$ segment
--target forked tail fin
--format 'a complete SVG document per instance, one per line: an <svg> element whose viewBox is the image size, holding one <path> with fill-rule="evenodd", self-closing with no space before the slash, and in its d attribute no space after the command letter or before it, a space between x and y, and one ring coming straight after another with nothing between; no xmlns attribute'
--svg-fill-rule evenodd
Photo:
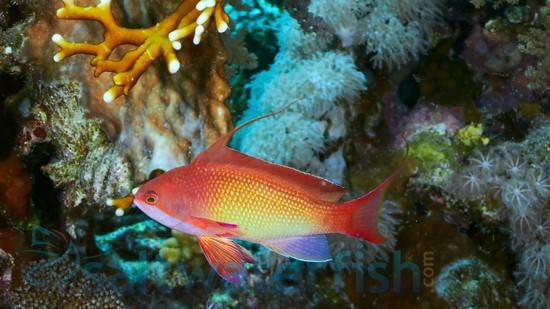
<svg viewBox="0 0 550 309"><path fill-rule="evenodd" d="M345 234L375 243L383 243L386 239L378 232L378 219L379 211L383 203L383 197L385 191L393 179L394 176L390 176L377 187L368 193L356 199L346 202L342 205L345 215L349 216L349 220L346 220L347 224L342 229Z"/></svg>

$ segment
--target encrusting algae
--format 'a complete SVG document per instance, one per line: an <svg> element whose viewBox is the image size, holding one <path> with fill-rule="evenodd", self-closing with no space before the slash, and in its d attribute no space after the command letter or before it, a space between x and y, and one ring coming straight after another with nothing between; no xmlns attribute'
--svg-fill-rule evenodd
<svg viewBox="0 0 550 309"><path fill-rule="evenodd" d="M135 86L140 77L157 58L164 57L169 73L174 74L178 72L181 66L175 52L182 48L181 41L193 36L193 44L198 45L213 19L219 33L225 32L228 28L229 19L223 10L223 0L184 0L173 13L162 21L151 27L142 29L132 29L123 27L117 24L111 10L111 0L102 0L97 6L89 7L82 7L75 4L73 0L63 0L64 6L57 11L57 17L61 19L88 20L100 22L105 29L104 40L97 44L67 42L60 34L54 34L51 39L59 46L59 51L54 57L54 61L58 62L68 57L78 54L89 54L95 56L90 63L96 68L94 74L96 78L104 72L116 73L113 77L113 86L103 96L104 101L108 103L123 95L128 95L129 91ZM119 60L109 60L110 56L117 47L126 44L135 45L137 48L128 52Z"/></svg>

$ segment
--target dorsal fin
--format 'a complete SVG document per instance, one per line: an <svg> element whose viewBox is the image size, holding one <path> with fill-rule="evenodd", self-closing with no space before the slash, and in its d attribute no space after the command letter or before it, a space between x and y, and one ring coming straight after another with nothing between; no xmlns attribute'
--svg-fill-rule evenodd
<svg viewBox="0 0 550 309"><path fill-rule="evenodd" d="M256 158L247 155L232 149L226 146L234 134L241 129L257 121L276 115L277 113L271 113L266 115L255 118L235 128L218 140L205 151L195 158L192 164L213 164L231 165L250 169L270 174L271 176L279 178L291 183L295 184L297 188L301 188L311 195L319 199L331 202L337 202L348 190L322 178L288 167L272 163Z"/></svg>

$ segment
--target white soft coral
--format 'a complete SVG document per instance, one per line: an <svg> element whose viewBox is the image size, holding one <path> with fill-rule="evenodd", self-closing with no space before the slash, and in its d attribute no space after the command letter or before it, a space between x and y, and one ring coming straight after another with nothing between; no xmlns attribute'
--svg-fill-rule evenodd
<svg viewBox="0 0 550 309"><path fill-rule="evenodd" d="M252 86L251 97L253 104L258 106L261 112L279 111L288 108L288 110L300 112L309 117L318 118L329 111L337 101L351 102L356 99L360 91L366 90L366 79L363 73L358 71L350 55L336 52L325 52L323 53L316 53L309 59L291 61L285 60L276 62L269 71L260 75L254 82Z"/></svg>
<svg viewBox="0 0 550 309"><path fill-rule="evenodd" d="M309 9L311 13L322 18L332 31L340 40L344 48L365 43L368 53L373 55L372 58L375 68L386 66L391 69L398 68L407 63L416 59L425 52L428 44L428 36L431 32L434 25L439 21L441 13L441 0L316 0L312 0Z"/></svg>
<svg viewBox="0 0 550 309"><path fill-rule="evenodd" d="M412 60L416 60L420 54L424 53L426 49L426 41L422 39L422 34L420 26L416 22L411 22L406 25L390 12L389 6L377 6L367 18L368 22L368 28L365 34L365 39L367 47L367 52L373 55L372 60L375 68L380 68L386 64L390 69L399 68L403 65Z"/></svg>
<svg viewBox="0 0 550 309"><path fill-rule="evenodd" d="M338 36L344 47L350 47L360 42L360 36L362 25L361 18L372 5L372 1L358 0L312 0L308 10L313 14L322 18L330 28L333 33Z"/></svg>
<svg viewBox="0 0 550 309"><path fill-rule="evenodd" d="M325 129L325 123L309 119L298 113L284 113L284 114L262 120L252 125L240 145L240 150L250 155L279 164L288 165L303 170L308 169L310 162L320 153L324 150L324 140L323 133Z"/></svg>
<svg viewBox="0 0 550 309"><path fill-rule="evenodd" d="M279 111L284 113L277 118L266 119L251 127L245 129L236 136L234 143L241 151L271 161L288 165L326 177L337 182L343 181L343 170L345 165L342 153L323 153L326 142L333 142L346 135L345 113L367 87L366 77L356 66L351 53L326 51L326 41L312 33L304 33L295 20L285 16L281 19L281 26L279 35L280 51L270 69L257 74L249 85L250 95L249 105L243 116L243 121L257 116Z"/></svg>

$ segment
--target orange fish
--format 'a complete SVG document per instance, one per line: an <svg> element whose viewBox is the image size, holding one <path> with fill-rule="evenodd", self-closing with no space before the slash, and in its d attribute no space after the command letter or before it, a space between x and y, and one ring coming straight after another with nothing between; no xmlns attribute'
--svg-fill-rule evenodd
<svg viewBox="0 0 550 309"><path fill-rule="evenodd" d="M252 120L231 131L198 156L190 165L173 169L142 185L135 193L134 203L151 218L170 228L195 236L208 261L221 277L230 282L239 282L246 274L245 263L253 263L254 259L246 249L232 240L236 239L261 244L282 255L309 262L325 262L331 259L326 234L339 233L376 243L384 241L377 228L377 215L383 200L383 193L390 183L392 176L370 192L356 199L341 203L337 202L347 190L328 181L294 169L260 160L229 148L227 144L236 131L250 124L274 114L270 114Z"/></svg>

